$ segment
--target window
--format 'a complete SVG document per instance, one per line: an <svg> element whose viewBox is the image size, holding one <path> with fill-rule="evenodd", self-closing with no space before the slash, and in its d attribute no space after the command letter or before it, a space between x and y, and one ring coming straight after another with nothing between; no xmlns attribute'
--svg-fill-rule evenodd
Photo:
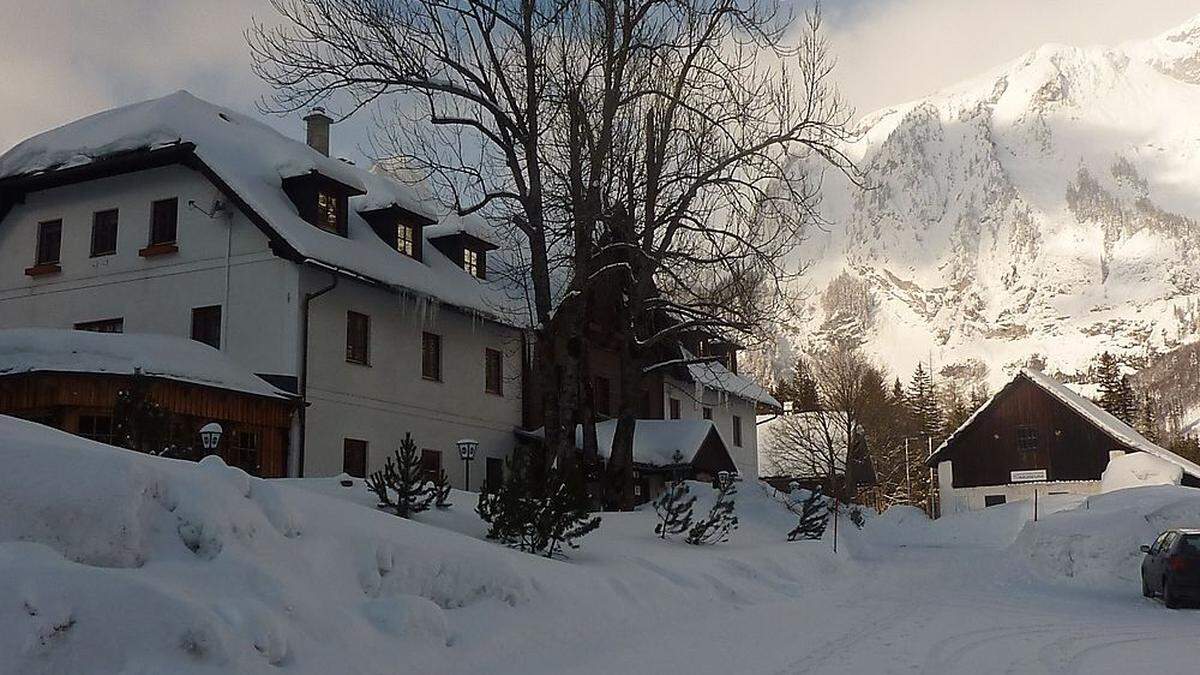
<svg viewBox="0 0 1200 675"><path fill-rule="evenodd" d="M338 198L331 193L322 191L318 193L317 198L316 224L317 226L335 233L341 233L339 218Z"/></svg>
<svg viewBox="0 0 1200 675"><path fill-rule="evenodd" d="M177 236L178 198L172 198L152 202L152 212L149 241L150 245L163 245L175 243Z"/></svg>
<svg viewBox="0 0 1200 675"><path fill-rule="evenodd" d="M492 394L503 395L503 357L500 351L485 347L485 391Z"/></svg>
<svg viewBox="0 0 1200 675"><path fill-rule="evenodd" d="M487 457L485 465L485 490L492 492L496 491L501 487L503 480L503 460L495 457Z"/></svg>
<svg viewBox="0 0 1200 675"><path fill-rule="evenodd" d="M364 478L366 474L368 442L364 440L345 438L343 442L343 472L353 477Z"/></svg>
<svg viewBox="0 0 1200 675"><path fill-rule="evenodd" d="M1039 440L1037 430L1029 426L1018 426L1016 430L1016 439L1017 449L1023 453L1036 453L1039 448Z"/></svg>
<svg viewBox="0 0 1200 675"><path fill-rule="evenodd" d="M218 306L199 307L192 310L192 322L191 339L210 345L218 350L221 346L221 335L222 307Z"/></svg>
<svg viewBox="0 0 1200 675"><path fill-rule="evenodd" d="M416 257L416 228L409 224L403 223L397 223L397 229L396 248L400 252L411 257Z"/></svg>
<svg viewBox="0 0 1200 675"><path fill-rule="evenodd" d="M77 435L107 444L111 444L113 437L113 418L109 415L79 415Z"/></svg>
<svg viewBox="0 0 1200 675"><path fill-rule="evenodd" d="M743 443L742 432L742 421L740 416L734 415L732 418L732 427L733 443L735 447L742 447Z"/></svg>
<svg viewBox="0 0 1200 675"><path fill-rule="evenodd" d="M990 507L1006 504L1006 495L985 495L985 507Z"/></svg>
<svg viewBox="0 0 1200 675"><path fill-rule="evenodd" d="M234 433L232 447L233 456L232 460L234 465L253 475L258 475L260 470L259 457L259 432L239 430Z"/></svg>
<svg viewBox="0 0 1200 675"><path fill-rule="evenodd" d="M442 381L441 336L436 334L425 332L422 337L422 375L424 379L435 381Z"/></svg>
<svg viewBox="0 0 1200 675"><path fill-rule="evenodd" d="M108 319L76 323L74 326L75 330L105 333L123 333L123 318Z"/></svg>
<svg viewBox="0 0 1200 675"><path fill-rule="evenodd" d="M463 268L471 275L479 278L483 278L482 269L480 263L480 254L476 251L466 247L463 251Z"/></svg>
<svg viewBox="0 0 1200 675"><path fill-rule="evenodd" d="M353 363L365 365L369 365L369 345L370 323L369 316L357 312L349 311L347 315L346 342L346 361Z"/></svg>
<svg viewBox="0 0 1200 675"><path fill-rule="evenodd" d="M681 419L681 400L674 398L669 398L669 409L670 419Z"/></svg>
<svg viewBox="0 0 1200 675"><path fill-rule="evenodd" d="M91 256L96 257L115 254L117 246L118 218L118 210L114 209L94 213L91 243Z"/></svg>
<svg viewBox="0 0 1200 675"><path fill-rule="evenodd" d="M703 419L708 420L713 420L713 409L710 407L705 407L702 409Z"/></svg>
<svg viewBox="0 0 1200 675"><path fill-rule="evenodd" d="M61 219L39 223L36 253L36 265L50 265L59 263L60 257L62 226Z"/></svg>
<svg viewBox="0 0 1200 675"><path fill-rule="evenodd" d="M421 455L421 464L423 473L426 480L433 481L437 479L441 471L441 452L436 450L427 449L423 449Z"/></svg>
<svg viewBox="0 0 1200 675"><path fill-rule="evenodd" d="M593 391L594 405L596 413L606 417L611 415L611 388L609 379L601 376L594 377Z"/></svg>

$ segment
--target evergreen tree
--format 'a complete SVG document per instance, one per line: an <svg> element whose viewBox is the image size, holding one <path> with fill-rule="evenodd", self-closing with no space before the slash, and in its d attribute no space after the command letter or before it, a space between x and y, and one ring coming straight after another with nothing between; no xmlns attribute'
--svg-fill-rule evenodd
<svg viewBox="0 0 1200 675"><path fill-rule="evenodd" d="M775 398L780 402L792 402L792 412L805 412L818 410L820 406L819 395L816 381L809 366L803 357L796 360L792 377L779 383L774 394Z"/></svg>
<svg viewBox="0 0 1200 675"><path fill-rule="evenodd" d="M941 426L941 416L936 396L932 375L924 369L923 364L918 363L913 375L905 398L916 427L915 432L919 437L936 439L940 438Z"/></svg>
<svg viewBox="0 0 1200 675"><path fill-rule="evenodd" d="M821 538L826 528L829 515L830 507L819 488L813 488L800 504L799 522L795 528L787 534L788 541L795 541L799 539L813 540Z"/></svg>
<svg viewBox="0 0 1200 675"><path fill-rule="evenodd" d="M386 459L383 469L373 473L366 479L367 487L379 498L379 506L392 509L396 515L406 518L428 509L435 496L433 486L425 477L416 445L409 432L393 456Z"/></svg>
<svg viewBox="0 0 1200 675"><path fill-rule="evenodd" d="M528 469L524 452L515 452L507 461L507 476L493 493L491 485L480 493L476 511L489 527L487 537L519 550L551 557L561 554L563 548L579 548L575 541L598 528L601 518L590 513L587 492L581 478L563 477L556 467L546 470L540 484Z"/></svg>
<svg viewBox="0 0 1200 675"><path fill-rule="evenodd" d="M695 499L685 481L676 479L653 503L659 522L655 528L655 533L665 540L669 535L674 536L688 531L692 524Z"/></svg>
<svg viewBox="0 0 1200 675"><path fill-rule="evenodd" d="M153 399L150 394L149 380L142 376L135 376L128 387L118 391L113 411L114 445L150 454L176 458L197 460L202 457L193 451L194 444L189 435L167 409Z"/></svg>
<svg viewBox="0 0 1200 675"><path fill-rule="evenodd" d="M738 528L738 518L734 513L736 488L732 480L724 483L720 486L715 501L706 517L699 520L692 525L685 540L688 544L697 545L716 544L727 540L730 532Z"/></svg>
<svg viewBox="0 0 1200 675"><path fill-rule="evenodd" d="M1131 426L1135 425L1139 407L1137 395L1133 388L1128 375L1125 375L1120 378L1116 403L1117 412L1113 413L1120 420Z"/></svg>
<svg viewBox="0 0 1200 675"><path fill-rule="evenodd" d="M1100 396L1096 402L1100 407L1114 416L1120 418L1122 410L1122 380L1118 360L1106 350L1098 358L1095 374L1099 387Z"/></svg>
<svg viewBox="0 0 1200 675"><path fill-rule="evenodd" d="M442 468L432 482L432 488L434 499L434 506L440 509L445 509L453 505L448 501L451 489L447 474Z"/></svg>
<svg viewBox="0 0 1200 675"><path fill-rule="evenodd" d="M1157 443L1160 437L1158 430L1158 405L1154 395L1147 393L1139 398L1140 402L1138 413L1138 423L1135 428L1146 438L1152 442Z"/></svg>

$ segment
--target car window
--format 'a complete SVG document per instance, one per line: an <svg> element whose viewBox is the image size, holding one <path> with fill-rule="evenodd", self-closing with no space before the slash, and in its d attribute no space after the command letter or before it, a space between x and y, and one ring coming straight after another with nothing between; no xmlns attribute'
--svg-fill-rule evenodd
<svg viewBox="0 0 1200 675"><path fill-rule="evenodd" d="M1184 555L1200 555L1200 535L1191 534L1182 536L1179 542L1177 553Z"/></svg>
<svg viewBox="0 0 1200 675"><path fill-rule="evenodd" d="M1160 552L1166 552L1170 550L1174 543L1179 533L1173 532L1168 532L1161 545Z"/></svg>
<svg viewBox="0 0 1200 675"><path fill-rule="evenodd" d="M1151 554L1156 554L1160 552L1166 539L1170 533L1168 532L1164 532L1154 541L1149 552Z"/></svg>

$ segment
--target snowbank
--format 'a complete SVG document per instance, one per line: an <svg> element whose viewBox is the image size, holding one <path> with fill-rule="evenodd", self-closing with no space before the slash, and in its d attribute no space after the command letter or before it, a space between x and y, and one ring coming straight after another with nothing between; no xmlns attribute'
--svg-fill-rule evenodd
<svg viewBox="0 0 1200 675"><path fill-rule="evenodd" d="M1136 487L1158 485L1181 485L1183 470L1177 465L1145 453L1129 453L1111 458L1101 477L1101 493Z"/></svg>

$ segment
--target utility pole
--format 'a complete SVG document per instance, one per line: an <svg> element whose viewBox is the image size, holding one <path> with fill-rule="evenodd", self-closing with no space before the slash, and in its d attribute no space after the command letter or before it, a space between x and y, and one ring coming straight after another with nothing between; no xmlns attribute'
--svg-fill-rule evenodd
<svg viewBox="0 0 1200 675"><path fill-rule="evenodd" d="M911 505L913 496L912 491L909 451L909 437L905 437L904 441L905 461L906 487L908 501Z"/></svg>

